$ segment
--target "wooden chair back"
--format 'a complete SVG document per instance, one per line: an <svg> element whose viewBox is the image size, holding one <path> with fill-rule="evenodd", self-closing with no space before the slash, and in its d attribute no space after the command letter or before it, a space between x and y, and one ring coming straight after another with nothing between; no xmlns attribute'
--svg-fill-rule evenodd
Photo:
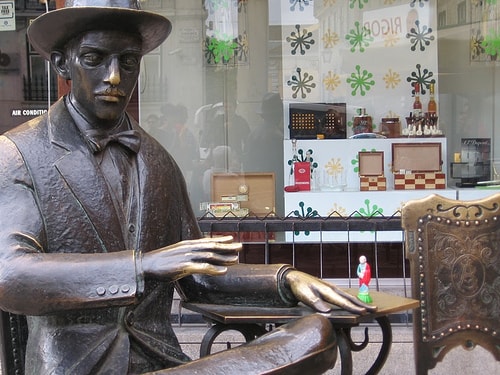
<svg viewBox="0 0 500 375"><path fill-rule="evenodd" d="M467 349L473 349L476 345L480 345L493 354L497 361L500 360L500 194L477 200L463 201L450 199L434 194L422 199L409 201L402 207L402 224L405 234L405 246L406 256L410 263L413 298L420 300L420 307L414 311L413 319L416 374L427 374L428 369L432 369L453 348L460 345Z"/></svg>

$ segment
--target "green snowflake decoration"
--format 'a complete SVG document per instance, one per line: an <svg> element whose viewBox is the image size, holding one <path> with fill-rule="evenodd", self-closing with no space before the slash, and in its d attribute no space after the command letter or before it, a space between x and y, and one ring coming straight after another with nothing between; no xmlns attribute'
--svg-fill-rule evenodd
<svg viewBox="0 0 500 375"><path fill-rule="evenodd" d="M365 203L365 207L361 207L353 216L358 217L368 217L383 216L383 208L379 207L378 205L374 204L370 206L371 203L369 199L367 199L363 202Z"/></svg>
<svg viewBox="0 0 500 375"><path fill-rule="evenodd" d="M298 6L300 11L304 11L306 6L309 6L311 0L289 0L290 5L291 3L290 10L290 11L294 12L298 4Z"/></svg>
<svg viewBox="0 0 500 375"><path fill-rule="evenodd" d="M484 53L491 57L492 59L496 59L497 58L500 51L500 36L494 30L490 30L482 42L481 45L484 49Z"/></svg>
<svg viewBox="0 0 500 375"><path fill-rule="evenodd" d="M420 7L424 7L426 1L427 2L430 0L411 0L410 5L411 7L415 7L416 3L418 2L418 3Z"/></svg>
<svg viewBox="0 0 500 375"><path fill-rule="evenodd" d="M411 48L412 51L415 51L418 45L420 47L420 51L425 51L425 48L430 45L431 42L435 39L432 33L432 29L426 25L422 25L422 28L420 28L420 20L415 21L416 28L412 27L409 33L407 33L406 38L410 40Z"/></svg>
<svg viewBox="0 0 500 375"><path fill-rule="evenodd" d="M318 217L319 215L317 211L318 210L314 210L310 207L307 207L306 212L304 209L305 203L301 201L300 203L299 201L299 210L294 210L293 213L296 217L309 218L314 217ZM303 232L307 237L310 233L311 232L307 230ZM294 231L295 236L296 235L300 235L300 231Z"/></svg>
<svg viewBox="0 0 500 375"><path fill-rule="evenodd" d="M355 217L369 218L377 216L383 216L383 208L379 207L378 205L374 204L370 206L371 201L367 198L364 202L366 207L362 207L355 213L352 215ZM369 232L374 233L374 229ZM362 233L365 231L361 231Z"/></svg>
<svg viewBox="0 0 500 375"><path fill-rule="evenodd" d="M359 9L363 9L364 7L364 5L368 3L368 0L350 0L350 8L353 9L357 3Z"/></svg>
<svg viewBox="0 0 500 375"><path fill-rule="evenodd" d="M362 27L359 21L355 21L355 29L351 29L349 33L346 35L346 39L350 42L351 47L350 51L354 53L358 47L360 52L364 52L366 46L367 48L374 39L371 35L370 30L366 27Z"/></svg>
<svg viewBox="0 0 500 375"><path fill-rule="evenodd" d="M425 95L431 83L434 84L436 79L433 78L433 73L427 69L421 70L421 64L416 64L417 71L412 72L410 77L407 77L407 81L411 84L412 88L412 92L414 95L414 84L419 82L420 86L420 91L422 95Z"/></svg>
<svg viewBox="0 0 500 375"><path fill-rule="evenodd" d="M305 99L309 93L311 93L312 89L316 87L316 85L313 81L314 77L306 72L302 76L302 68L296 68L297 75L294 74L286 84L291 87L293 92L292 96L295 100L300 93L302 99Z"/></svg>
<svg viewBox="0 0 500 375"><path fill-rule="evenodd" d="M293 156L294 157L287 162L290 167L290 175L292 175L294 171L293 170L293 164L296 162L310 162L311 174L311 178L312 180L314 170L318 167L318 163L314 161L313 156L312 158L313 151L312 149L308 149L304 154L304 149L298 149L297 154Z"/></svg>
<svg viewBox="0 0 500 375"><path fill-rule="evenodd" d="M351 165L354 166L353 171L357 174L359 171L359 154L357 154L355 159L351 159ZM368 151L364 148L360 150L362 151L360 152L364 152ZM376 149L371 149L371 153L372 152L376 151Z"/></svg>
<svg viewBox="0 0 500 375"><path fill-rule="evenodd" d="M303 29L301 33L300 27L299 23L295 26L296 32L294 30L286 40L290 44L292 48L291 53L292 55L296 55L298 48L301 55L305 55L306 51L310 49L313 44L314 46L315 41L312 37L313 33L306 30L308 29Z"/></svg>
<svg viewBox="0 0 500 375"><path fill-rule="evenodd" d="M350 77L346 80L353 90L352 89L351 95L356 96L359 89L360 96L365 96L367 91L371 90L371 87L375 85L375 81L372 78L373 74L369 72L365 69L361 72L361 67L358 65L356 65L356 73L351 73Z"/></svg>
<svg viewBox="0 0 500 375"><path fill-rule="evenodd" d="M226 40L213 37L207 37L205 41L205 59L208 64L212 64L213 63L217 64L220 62L226 64L237 54L238 44L236 39L232 40Z"/></svg>

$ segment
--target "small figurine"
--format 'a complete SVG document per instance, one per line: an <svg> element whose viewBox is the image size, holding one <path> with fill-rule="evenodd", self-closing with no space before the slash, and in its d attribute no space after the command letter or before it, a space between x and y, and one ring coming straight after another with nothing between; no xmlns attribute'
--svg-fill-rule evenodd
<svg viewBox="0 0 500 375"><path fill-rule="evenodd" d="M357 273L359 280L359 287L358 298L362 301L366 303L372 303L373 301L369 293L369 285L371 278L371 270L366 258L363 254L359 259L359 264L357 269Z"/></svg>

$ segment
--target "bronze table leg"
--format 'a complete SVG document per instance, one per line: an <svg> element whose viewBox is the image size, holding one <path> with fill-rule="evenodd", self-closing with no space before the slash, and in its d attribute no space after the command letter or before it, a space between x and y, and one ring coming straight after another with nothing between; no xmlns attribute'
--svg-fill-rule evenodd
<svg viewBox="0 0 500 375"><path fill-rule="evenodd" d="M244 337L247 342L251 341L267 332L267 330L262 325L256 324L214 324L205 334L202 340L200 347L200 358L210 354L212 346L215 340L219 335L225 331L235 330L241 333Z"/></svg>
<svg viewBox="0 0 500 375"><path fill-rule="evenodd" d="M341 375L353 375L353 370L352 351L358 352L364 350L367 346L369 342L368 331L368 327L365 328L365 337L363 342L358 345L354 343L351 337L351 327L335 327L334 325L338 340L338 345L341 361ZM377 317L376 320L382 331L382 345L377 357L371 367L366 373L366 375L374 375L379 373L384 365L389 354L392 343L392 329L389 320L387 316Z"/></svg>
<svg viewBox="0 0 500 375"><path fill-rule="evenodd" d="M200 358L210 354L212 346L216 338L223 332L233 330L240 332L244 337L246 342L251 341L267 332L265 326L257 324L222 324L216 323L205 334L202 340L200 348ZM363 342L358 345L354 343L351 337L351 326L346 326L341 327L334 326L337 335L338 345L341 361L341 375L353 375L353 370L352 351L358 352L364 350L369 343L368 328L365 328L365 337ZM392 344L392 329L388 316L382 316L375 319L382 330L382 345L377 357L371 367L366 373L366 375L374 375L379 373L387 360Z"/></svg>

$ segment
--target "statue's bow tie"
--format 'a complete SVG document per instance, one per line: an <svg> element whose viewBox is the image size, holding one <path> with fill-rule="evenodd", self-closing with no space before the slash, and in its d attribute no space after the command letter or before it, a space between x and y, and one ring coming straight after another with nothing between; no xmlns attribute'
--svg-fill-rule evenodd
<svg viewBox="0 0 500 375"><path fill-rule="evenodd" d="M106 134L101 131L91 130L86 132L89 142L91 148L94 153L98 152L103 151L110 142L114 142L119 143L130 150L136 153L139 151L141 140L139 132L135 130L129 130L113 134Z"/></svg>

